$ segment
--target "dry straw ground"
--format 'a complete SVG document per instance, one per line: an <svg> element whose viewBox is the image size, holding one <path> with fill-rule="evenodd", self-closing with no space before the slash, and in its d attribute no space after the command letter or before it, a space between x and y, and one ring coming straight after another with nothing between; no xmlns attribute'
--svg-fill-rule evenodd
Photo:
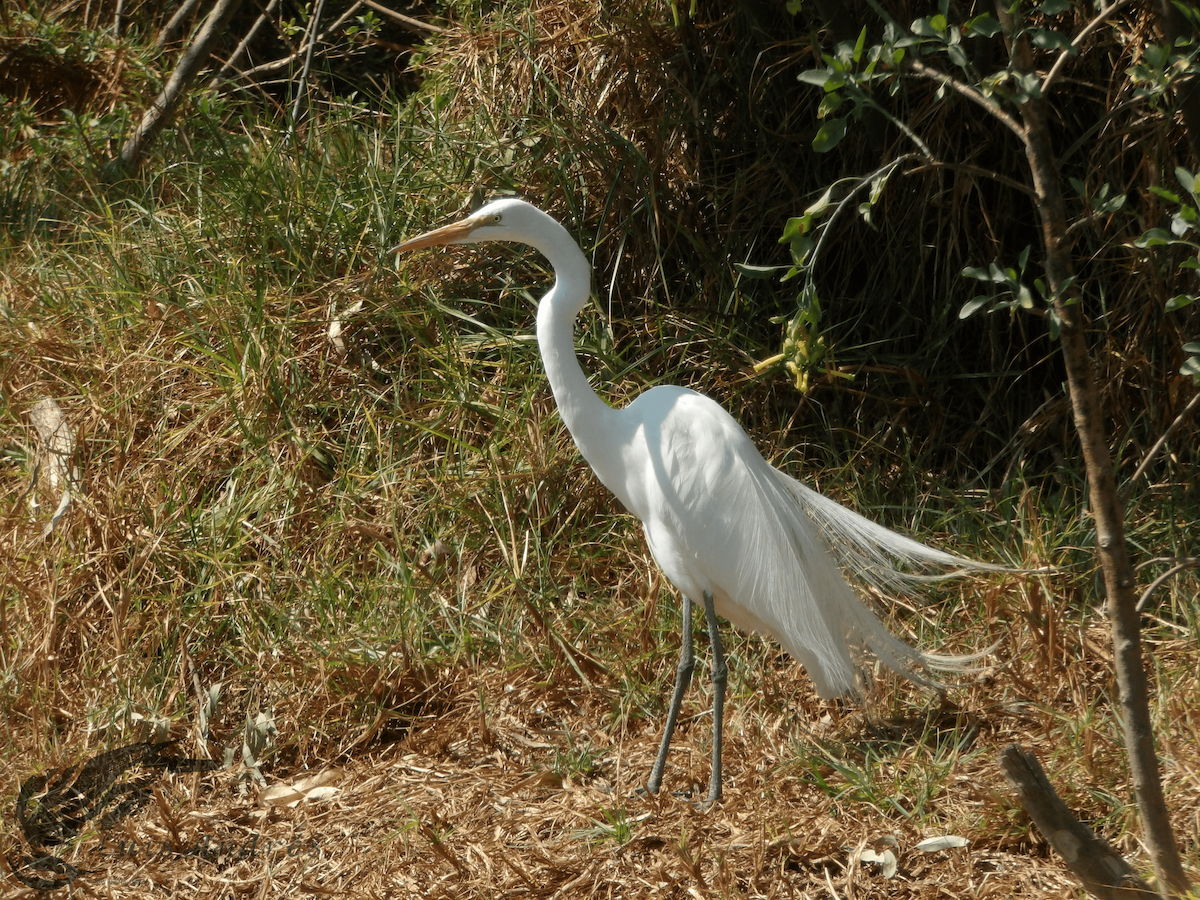
<svg viewBox="0 0 1200 900"><path fill-rule="evenodd" d="M1062 708L1073 690L1086 694L1105 670L1101 633L1063 634L1044 653L1076 662L1000 675L954 695L959 706L928 707L922 722L875 721L819 703L797 667L768 656L766 667L738 685L727 750L728 780L725 801L706 814L674 795L646 798L635 794L656 751L656 722L614 730L611 709L619 700L606 672L585 679L566 659L551 672L445 669L415 673L398 661L353 672L363 688L394 698L372 728L342 737L343 747L315 746L270 766L267 789L253 789L235 773L169 775L154 785L154 801L107 832L88 830L65 858L86 872L73 885L77 896L167 896L702 897L1072 897L1070 881L1023 824L995 767L994 750L1015 738L1054 760L1060 720L1045 709ZM707 718L700 714L681 735L669 774L670 787L700 790L706 779ZM1120 752L1099 734L1085 764L1110 791ZM1169 779L1178 820L1187 821L1199 808L1194 775ZM49 761L22 754L11 758L4 777L11 798L20 779ZM829 740L851 772L805 762L805 748ZM893 849L900 867L890 879L860 857L864 848ZM311 731L282 696L274 711L281 735ZM939 834L962 835L966 848L921 852L916 843ZM562 772L561 756L572 748L586 748L585 771ZM930 790L920 822L901 815L920 790ZM858 789L856 764L877 745L875 765ZM935 755L941 783L921 784ZM293 685L299 690L318 690L317 671ZM1105 811L1083 794L1069 795L1076 806ZM313 662L278 660L282 668L311 668ZM1034 683L1063 689L1057 697L1032 689ZM10 833L9 858L23 851ZM74 720L70 705L51 712ZM699 697L687 709L699 714Z"/></svg>

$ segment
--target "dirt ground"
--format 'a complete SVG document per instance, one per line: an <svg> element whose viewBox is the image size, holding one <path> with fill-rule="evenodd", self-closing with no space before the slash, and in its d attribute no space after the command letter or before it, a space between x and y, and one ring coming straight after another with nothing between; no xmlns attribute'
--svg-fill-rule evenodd
<svg viewBox="0 0 1200 900"><path fill-rule="evenodd" d="M660 796L637 793L657 749L658 723L645 721L635 733L603 730L613 693L578 676L553 684L518 677L478 679L465 671L444 671L425 684L392 685L420 700L385 716L330 758L300 742L262 768L265 784L257 784L239 766L211 772L172 772L144 764L115 775L117 785L137 783L144 801L119 812L93 799L73 840L42 848L61 862L29 865L37 856L9 815L6 855L11 897L57 896L322 897L642 897L953 898L1078 896L1078 888L1025 822L998 773L994 753L965 753L921 823L898 813L911 799L898 794L894 810L869 801L831 767L798 767L794 756L803 742L879 734L861 709L839 710L807 695L799 698L795 716L763 717L753 699L729 712L724 799L702 812L680 793L702 794L708 775L709 720L698 697L687 705ZM1029 738L1020 716L973 716L972 740L1000 747L1010 738ZM26 803L25 831L35 830L38 809L58 816L44 793ZM923 850L919 842L945 836L965 838L965 846ZM1012 821L1009 836L997 839L997 820ZM895 872L872 859L892 852ZM183 740L162 753L186 756ZM52 786L60 775L43 768ZM17 792L16 766L8 783Z"/></svg>

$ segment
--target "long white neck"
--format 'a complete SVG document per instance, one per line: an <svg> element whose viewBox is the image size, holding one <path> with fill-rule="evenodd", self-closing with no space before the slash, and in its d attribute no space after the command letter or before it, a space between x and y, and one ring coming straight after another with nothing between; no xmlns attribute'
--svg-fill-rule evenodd
<svg viewBox="0 0 1200 900"><path fill-rule="evenodd" d="M593 390L576 356L573 335L574 321L590 297L591 269L586 258L566 231L555 223L555 227L542 234L532 245L548 259L556 274L555 286L539 302L537 318L537 338L547 377L560 414L583 456L594 467L603 456L601 448L607 437L611 438L612 418L616 413Z"/></svg>

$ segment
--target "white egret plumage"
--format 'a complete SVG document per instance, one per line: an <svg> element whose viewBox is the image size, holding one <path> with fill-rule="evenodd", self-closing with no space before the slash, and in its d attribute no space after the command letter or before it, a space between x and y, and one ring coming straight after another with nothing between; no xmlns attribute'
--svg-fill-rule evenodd
<svg viewBox="0 0 1200 900"><path fill-rule="evenodd" d="M773 638L806 668L822 698L831 698L854 690L856 668L851 649L864 644L891 669L912 680L928 684L915 667L955 670L977 657L925 654L891 635L849 586L838 565L849 568L869 582L885 586L907 578L912 567L931 566L986 570L1003 569L933 549L874 523L810 489L768 464L736 421L712 399L685 387L656 386L622 409L611 408L594 392L575 354L573 324L590 297L591 267L576 243L556 220L523 200L501 198L467 217L399 244L390 253L441 245L507 241L533 246L552 264L556 282L537 307L537 340L548 380L561 416L580 451L597 476L642 523L655 561L683 597L682 650L662 741L646 787L655 793L660 788L673 730L693 668L692 599L703 601L712 651L713 725L712 763L707 802L721 796L721 757L726 669L717 616L723 616L738 627Z"/></svg>

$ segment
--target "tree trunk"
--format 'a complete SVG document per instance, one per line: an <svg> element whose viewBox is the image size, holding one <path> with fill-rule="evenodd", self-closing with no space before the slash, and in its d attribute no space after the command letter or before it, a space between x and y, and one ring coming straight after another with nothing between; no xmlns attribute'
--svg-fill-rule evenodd
<svg viewBox="0 0 1200 900"><path fill-rule="evenodd" d="M1104 425L1097 384L1086 339L1079 294L1072 283L1073 263L1067 239L1065 204L1046 125L1046 102L1035 96L1020 107L1025 127L1025 150L1033 178L1044 241L1046 274L1055 313L1061 321L1061 342L1076 430L1080 439L1089 488L1090 507L1095 522L1097 552L1105 582L1121 714L1130 769L1145 839L1163 895L1187 893L1188 887L1166 808L1159 772L1150 715L1148 684L1143 662L1136 588L1124 533L1123 514ZM1024 74L1034 70L1032 55L1026 36L1019 36L1012 45L1013 70Z"/></svg>

